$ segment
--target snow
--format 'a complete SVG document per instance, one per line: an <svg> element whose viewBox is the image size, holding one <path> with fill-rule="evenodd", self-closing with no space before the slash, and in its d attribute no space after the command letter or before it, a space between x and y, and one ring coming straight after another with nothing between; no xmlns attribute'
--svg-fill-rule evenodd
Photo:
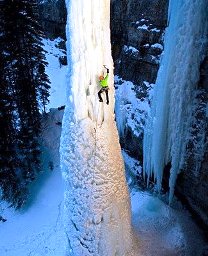
<svg viewBox="0 0 208 256"><path fill-rule="evenodd" d="M138 137L143 133L143 124L142 124L146 114L149 110L148 95L151 95L151 89L153 85L145 81L145 85L148 85L149 89L147 91L148 96L144 98L144 97L139 99L136 95L135 89L135 85L132 82L123 80L117 76L115 76L115 82L117 87L116 92L116 101L115 108L116 118L116 122L118 130L120 137L124 136L126 126L130 127L134 134Z"/></svg>
<svg viewBox="0 0 208 256"><path fill-rule="evenodd" d="M153 32L157 33L161 32L161 30L157 28L151 28L152 24L146 25L147 24L142 24L143 25L139 25L137 28L137 29L142 30L144 30ZM139 22L142 22L147 21L148 23L148 20L142 19L141 20L136 22L137 25L141 23Z"/></svg>
<svg viewBox="0 0 208 256"><path fill-rule="evenodd" d="M144 44L143 47L149 47L151 45L148 43L146 44Z"/></svg>
<svg viewBox="0 0 208 256"><path fill-rule="evenodd" d="M62 105L65 105L66 101L66 76L67 66L60 65L59 61L59 57L67 56L63 49L58 48L58 45L64 40L60 38L57 38L53 40L47 39L43 39L42 41L44 45L43 47L46 52L46 59L49 64L46 68L46 73L48 74L51 85L49 101L49 103L46 108L48 112L50 108L56 108Z"/></svg>
<svg viewBox="0 0 208 256"><path fill-rule="evenodd" d="M144 142L144 168L149 178L153 172L157 182L158 191L161 189L161 185L164 167L169 161L172 164L169 181L170 193L170 202L174 193L174 188L177 176L184 164L184 157L186 149L187 138L189 135L189 127L191 127L192 117L192 110L194 99L194 91L197 85L199 78L199 67L204 55L205 48L207 41L207 27L208 23L207 14L207 0L202 0L198 1L194 0L187 0L183 1L170 1L169 12L169 26L166 31L164 46L164 53L158 75L155 88L152 105L145 131Z"/></svg>
<svg viewBox="0 0 208 256"><path fill-rule="evenodd" d="M163 46L161 44L157 43L156 43L152 45L151 44L151 48L157 48L163 50Z"/></svg>
<svg viewBox="0 0 208 256"><path fill-rule="evenodd" d="M125 52L129 52L129 51L134 54L136 54L140 51L134 47L130 46L123 45L125 46L123 47Z"/></svg>
<svg viewBox="0 0 208 256"><path fill-rule="evenodd" d="M150 31L152 32L159 33L161 30L157 28L150 28L154 25L151 23L150 24L148 19L141 18L143 19L140 20L132 23L140 26L137 26L137 29L142 30ZM149 23L149 25L146 25L145 22Z"/></svg>
<svg viewBox="0 0 208 256"><path fill-rule="evenodd" d="M143 26L138 26L137 29L148 30L149 26L148 26L145 24L141 25Z"/></svg>
<svg viewBox="0 0 208 256"><path fill-rule="evenodd" d="M161 30L157 28L151 28L149 27L153 25L151 23L148 25L144 24L140 25L139 24L142 22L142 23L146 21L148 22L150 20L141 19L142 20L135 22L135 24L140 26L137 27L137 29L145 30L153 32L159 33Z"/></svg>
<svg viewBox="0 0 208 256"><path fill-rule="evenodd" d="M158 32L158 33L162 30L155 28L149 30L153 32Z"/></svg>
<svg viewBox="0 0 208 256"><path fill-rule="evenodd" d="M173 256L182 255L180 256L201 255L204 247L204 243L202 239L202 234L196 225L192 223L192 220L187 212L179 207L175 209L171 208L158 198L148 193L133 189L131 193L132 213L132 223L136 234L140 241L140 255L145 256L152 256L156 255L165 256L169 255Z"/></svg>

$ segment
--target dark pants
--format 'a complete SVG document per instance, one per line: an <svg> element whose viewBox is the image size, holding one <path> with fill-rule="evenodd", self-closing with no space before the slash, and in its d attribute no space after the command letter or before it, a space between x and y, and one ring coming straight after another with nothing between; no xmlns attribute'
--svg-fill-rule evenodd
<svg viewBox="0 0 208 256"><path fill-rule="evenodd" d="M98 92L99 101L102 102L103 102L103 100L101 94L102 93L105 91L106 95L106 103L109 104L108 88L108 87L104 88L100 88L102 89Z"/></svg>

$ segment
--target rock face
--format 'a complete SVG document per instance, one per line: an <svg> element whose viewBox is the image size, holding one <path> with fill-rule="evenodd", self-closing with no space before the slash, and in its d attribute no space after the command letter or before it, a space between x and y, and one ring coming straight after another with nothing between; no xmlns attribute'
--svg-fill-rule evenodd
<svg viewBox="0 0 208 256"><path fill-rule="evenodd" d="M155 82L159 66L160 56L163 49L163 36L164 30L167 25L167 20L168 0L142 0L138 1L132 0L125 1L121 0L111 0L111 33L112 53L114 61L115 69L114 73L124 80L130 81L134 83L134 90L138 98L143 102L148 96L148 89L147 85L151 84ZM125 130L120 139L121 146L128 151L130 155L142 161L142 151L143 129L144 119L142 119L138 122L132 115L132 120L126 123ZM135 121L135 127L139 136L136 136L129 123L131 123ZM116 83L116 87L123 86ZM129 104L126 100L126 107Z"/></svg>
<svg viewBox="0 0 208 256"><path fill-rule="evenodd" d="M115 73L122 77L123 79L132 81L136 84L142 84L144 80L154 84L155 81L159 64L160 55L163 49L162 35L167 24L167 15L168 1L164 0L143 0L139 1L131 0L127 1L117 0L113 0L111 3L111 23L112 49L115 66Z"/></svg>
<svg viewBox="0 0 208 256"><path fill-rule="evenodd" d="M200 76L196 98L195 107L193 111L193 125L191 128L191 138L187 145L187 156L186 165L184 169L179 176L176 187L176 192L188 205L190 209L193 213L203 225L205 224L208 230L208 171L207 173L208 167L208 115L207 111L208 101L208 56L206 56L201 64L200 71Z"/></svg>
<svg viewBox="0 0 208 256"><path fill-rule="evenodd" d="M39 10L41 23L43 27L45 33L47 37L52 38L56 38L60 36L61 37L65 39L66 38L65 34L66 20L67 13L66 11L65 0L47 0L43 1L39 0L40 4L39 5Z"/></svg>

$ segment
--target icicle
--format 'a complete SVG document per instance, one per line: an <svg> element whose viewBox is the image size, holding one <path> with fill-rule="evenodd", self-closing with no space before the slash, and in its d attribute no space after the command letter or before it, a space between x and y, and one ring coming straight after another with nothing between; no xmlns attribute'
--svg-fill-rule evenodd
<svg viewBox="0 0 208 256"><path fill-rule="evenodd" d="M156 178L158 190L160 190L165 165L171 162L170 178L169 182L170 192L170 202L172 199L177 176L179 172L183 167L186 148L187 137L192 118L192 108L194 96L194 90L199 79L199 67L203 58L203 54L207 40L207 28L208 20L207 13L208 5L206 0L193 0L175 1L171 0L169 4L169 27L166 29L164 47L164 52L155 87L155 95L154 93L152 108L147 121L144 137L144 169L149 177L153 173Z"/></svg>

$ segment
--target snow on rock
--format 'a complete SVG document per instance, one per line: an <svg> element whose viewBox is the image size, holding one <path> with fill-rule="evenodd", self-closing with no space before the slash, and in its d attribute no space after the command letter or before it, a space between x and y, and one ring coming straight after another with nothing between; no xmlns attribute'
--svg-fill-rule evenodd
<svg viewBox="0 0 208 256"><path fill-rule="evenodd" d="M208 6L206 0L186 0L182 1L170 1L169 12L169 26L166 31L165 38L165 44L164 52L156 83L151 112L149 116L145 131L144 142L144 168L149 178L153 172L157 182L158 189L160 191L164 167L167 163L171 161L171 167L169 183L170 191L170 202L173 196L176 179L179 172L183 167L187 140L192 120L192 110L194 99L194 91L197 85L199 78L199 70L200 64L204 56L205 47L207 42L208 16L207 17Z"/></svg>
<svg viewBox="0 0 208 256"><path fill-rule="evenodd" d="M151 48L157 48L163 50L163 46L161 44L157 43L156 43L152 45L151 44Z"/></svg>
<svg viewBox="0 0 208 256"><path fill-rule="evenodd" d="M143 26L138 26L137 29L146 30L150 29L148 28L150 27L145 24L141 25Z"/></svg>
<svg viewBox="0 0 208 256"><path fill-rule="evenodd" d="M132 240L130 206L129 196L124 173L124 169L115 121L114 112L113 66L111 54L109 21L110 17L110 0L93 0L89 1L83 0L70 0L66 1L68 11L67 32L67 40L68 59L70 64L67 85L67 95L68 99L63 120L63 127L61 139L61 162L63 177L65 181L65 227L68 238L68 242L66 246L67 255L84 256L92 255L97 256L130 255L132 252ZM105 104L105 95L103 95L104 103L99 103L97 93L99 89L98 80L98 76L105 71L101 65L106 64L110 70L109 84L110 104Z"/></svg>
<svg viewBox="0 0 208 256"><path fill-rule="evenodd" d="M147 113L149 109L148 97L152 96L151 95L151 91L153 84L149 84L149 83L145 81L144 83L147 88L147 97L143 97L137 98L135 90L135 86L132 82L123 80L117 76L115 78L115 82L117 87L116 92L116 101L115 108L116 118L116 122L118 129L120 137L124 137L126 126L130 127L134 134L138 137L143 133L143 122Z"/></svg>
<svg viewBox="0 0 208 256"><path fill-rule="evenodd" d="M162 30L155 28L149 30L153 32L154 32L158 33Z"/></svg>
<svg viewBox="0 0 208 256"><path fill-rule="evenodd" d="M138 55L139 51L139 50L134 47L125 45L124 46L123 48L125 52L131 52L133 54Z"/></svg>
<svg viewBox="0 0 208 256"><path fill-rule="evenodd" d="M145 31L159 33L161 30L157 28L154 28L152 23L150 23L149 19L147 19L141 18L143 19L138 20L140 21L132 22L133 26L135 24L137 29L143 31L141 30Z"/></svg>

